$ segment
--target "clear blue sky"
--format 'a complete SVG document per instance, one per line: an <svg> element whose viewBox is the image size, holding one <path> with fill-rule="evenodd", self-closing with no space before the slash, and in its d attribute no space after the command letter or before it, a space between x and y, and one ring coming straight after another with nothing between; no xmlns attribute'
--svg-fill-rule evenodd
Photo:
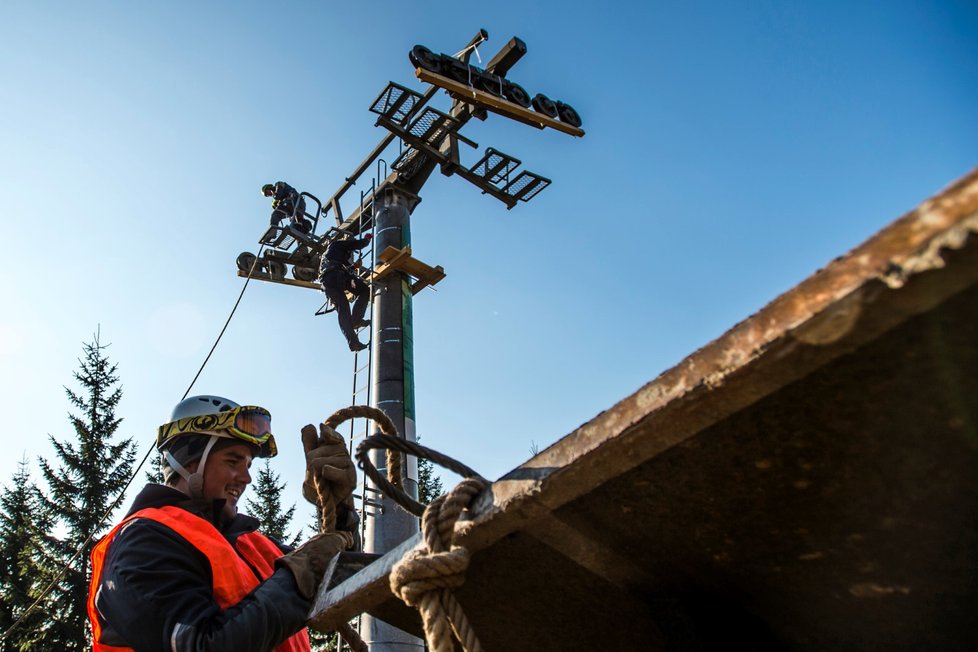
<svg viewBox="0 0 978 652"><path fill-rule="evenodd" d="M426 443L495 478L527 459L532 444L545 447L644 384L978 164L978 7L974 2L641 2L347 3L327 2L63 2L7 0L0 32L0 217L6 239L0 272L0 404L4 418L0 478L9 479L21 457L53 456L46 437L71 438L63 386L70 385L82 345L99 327L123 381L122 433L139 441L140 457L200 366L242 286L233 262L240 251L255 251L270 209L258 188L280 179L322 197L330 196L383 135L366 109L390 79L422 91L406 55L417 42L451 55L482 26L491 36L480 52L484 62L515 34L530 50L509 76L527 89L569 101L584 118L585 139L534 129L493 116L464 130L468 137L516 156L555 183L530 203L509 211L461 179L434 176L412 220L415 255L447 269L446 281L414 298L418 433ZM332 318L312 317L322 299L313 291L253 282L220 346L193 390L269 407L282 454L274 461L296 503L302 467L298 429L350 403L352 358Z"/></svg>

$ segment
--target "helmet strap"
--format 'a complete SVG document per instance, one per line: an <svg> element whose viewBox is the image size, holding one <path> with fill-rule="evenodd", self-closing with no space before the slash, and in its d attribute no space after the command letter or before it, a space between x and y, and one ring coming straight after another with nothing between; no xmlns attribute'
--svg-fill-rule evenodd
<svg viewBox="0 0 978 652"><path fill-rule="evenodd" d="M217 435L211 435L206 445L195 472L191 474L186 468L182 465L167 451L164 454L169 464L180 476L186 480L191 498L195 499L199 499L203 498L203 473L206 461L210 451L220 437Z"/></svg>
<svg viewBox="0 0 978 652"><path fill-rule="evenodd" d="M206 445L196 470L188 479L188 486L191 492L191 497L195 499L203 498L203 474L206 461L210 451L219 438L217 435L211 435L209 440Z"/></svg>

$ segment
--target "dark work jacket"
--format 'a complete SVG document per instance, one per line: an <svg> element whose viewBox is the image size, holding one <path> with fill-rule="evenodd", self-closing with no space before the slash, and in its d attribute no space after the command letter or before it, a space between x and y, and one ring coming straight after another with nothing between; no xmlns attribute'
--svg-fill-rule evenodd
<svg viewBox="0 0 978 652"><path fill-rule="evenodd" d="M333 240L328 246L321 259L319 279L321 283L338 286L345 286L345 281L354 274L351 266L353 252L363 248L371 241L366 238L347 238Z"/></svg>
<svg viewBox="0 0 978 652"><path fill-rule="evenodd" d="M302 597L289 570L280 567L239 603L222 611L213 597L210 562L200 551L165 525L149 519L137 519L118 532L108 549L95 606L101 618L103 644L131 647L140 652L231 650L238 652L265 652L304 627L311 602ZM147 507L177 506L216 525L225 501L193 501L180 491L160 485L149 484L136 497L129 515ZM259 520L240 514L218 531L233 545L238 536L258 529ZM283 553L292 549L276 541Z"/></svg>
<svg viewBox="0 0 978 652"><path fill-rule="evenodd" d="M275 183L272 206L275 208L281 209L288 212L291 211L299 197L298 191L285 182L280 181Z"/></svg>

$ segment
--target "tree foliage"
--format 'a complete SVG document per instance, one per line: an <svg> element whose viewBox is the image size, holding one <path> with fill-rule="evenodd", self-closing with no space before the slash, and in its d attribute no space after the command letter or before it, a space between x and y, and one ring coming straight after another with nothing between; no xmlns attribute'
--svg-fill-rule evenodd
<svg viewBox="0 0 978 652"><path fill-rule="evenodd" d="M281 499L286 483L280 481L280 476L271 470L269 460L265 459L257 474L257 478L252 486L255 493L255 500L248 498L247 503L248 512L253 516L261 521L260 531L267 536L272 537L293 546L297 545L301 532L291 539L287 539L296 508L294 504L286 510L282 509Z"/></svg>
<svg viewBox="0 0 978 652"><path fill-rule="evenodd" d="M27 649L43 629L46 615L43 609L36 609L21 620L43 590L41 562L41 540L51 524L40 504L36 490L31 479L26 460L22 460L11 480L11 486L5 487L0 495L0 594L3 598L0 602L0 634L6 633L17 622L17 626L7 637L0 641L0 652Z"/></svg>
<svg viewBox="0 0 978 652"><path fill-rule="evenodd" d="M154 484L163 484L163 472L162 455L157 453L153 453L149 455L147 469L145 475L146 482Z"/></svg>
<svg viewBox="0 0 978 652"><path fill-rule="evenodd" d="M436 498L445 493L440 477L434 473L434 466L432 462L426 459L418 458L418 485L419 503L428 504Z"/></svg>
<svg viewBox="0 0 978 652"><path fill-rule="evenodd" d="M67 415L74 430L74 440L50 438L58 463L56 467L43 458L38 460L47 491L37 494L44 511L52 515L57 527L44 538L44 556L45 576L53 577L67 566L67 570L48 599L51 626L45 634L45 649L84 650L89 636L86 611L89 572L88 561L96 537L108 528L108 519L103 519L111 504L130 481L136 447L130 438L113 442L122 420L114 415L122 395L116 365L110 362L97 332L94 341L83 345L83 357L79 359L79 369L73 374L79 391L64 387L73 410Z"/></svg>

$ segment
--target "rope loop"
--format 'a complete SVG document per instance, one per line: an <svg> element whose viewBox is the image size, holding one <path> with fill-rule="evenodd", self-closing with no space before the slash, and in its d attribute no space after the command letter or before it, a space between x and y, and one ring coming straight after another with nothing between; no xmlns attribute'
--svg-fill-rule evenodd
<svg viewBox="0 0 978 652"><path fill-rule="evenodd" d="M324 423L335 430L340 424L352 418L359 417L371 419L377 423L381 433L396 438L400 438L392 420L380 409L364 405L354 405L335 411ZM388 449L386 456L386 463L389 483L398 487L403 486L403 482L407 475L406 459L395 449Z"/></svg>
<svg viewBox="0 0 978 652"><path fill-rule="evenodd" d="M423 516L426 506L417 501L387 479L383 477L369 459L368 452L374 449L382 449L397 451L428 460L461 476L485 481L476 471L448 456L414 442L398 437L393 437L382 434L368 437L358 445L355 455L358 465L380 490L408 512L417 516Z"/></svg>
<svg viewBox="0 0 978 652"><path fill-rule="evenodd" d="M464 572L468 568L470 556L466 548L457 548L449 552L431 553L421 550L414 550L406 554L394 567L390 581L392 589L396 589L396 595L409 606L418 607L426 593L433 590L452 589L460 587L464 582Z"/></svg>
<svg viewBox="0 0 978 652"><path fill-rule="evenodd" d="M364 405L354 405L338 410L325 420L324 423L335 430L342 423L352 418L359 417L368 418L376 422L382 433L393 436L397 436L398 434L396 427L389 417L379 409Z"/></svg>
<svg viewBox="0 0 978 652"><path fill-rule="evenodd" d="M374 420L385 436L397 436L397 430L390 418L380 410L366 406L359 406L355 405L336 411L322 423L334 430L342 423L352 418L362 417ZM317 475L314 479L317 496L317 506L320 512L320 527L322 532L334 531L336 523L336 505L332 495L327 493L321 485ZM369 652L368 647L353 627L345 621L337 627L337 632L353 652ZM390 458L388 458L388 468L393 468L390 464Z"/></svg>
<svg viewBox="0 0 978 652"><path fill-rule="evenodd" d="M450 457L399 436L393 423L380 410L366 406L351 406L333 414L324 424L334 429L345 420L357 416L372 418L379 426L382 433L366 437L356 449L357 464L381 491L408 512L421 517L425 548L411 551L393 566L389 579L392 592L410 606L416 607L421 614L428 648L431 652L454 652L453 635L467 652L482 652L481 644L452 591L462 585L470 559L469 550L453 544L455 526L463 511L468 510L476 497L489 486L489 482L472 469ZM460 475L464 478L452 491L435 499L426 507L407 494L400 486L406 477L406 454L428 460ZM388 477L384 477L369 459L369 451L384 448L387 452ZM350 632L341 632L345 640Z"/></svg>

